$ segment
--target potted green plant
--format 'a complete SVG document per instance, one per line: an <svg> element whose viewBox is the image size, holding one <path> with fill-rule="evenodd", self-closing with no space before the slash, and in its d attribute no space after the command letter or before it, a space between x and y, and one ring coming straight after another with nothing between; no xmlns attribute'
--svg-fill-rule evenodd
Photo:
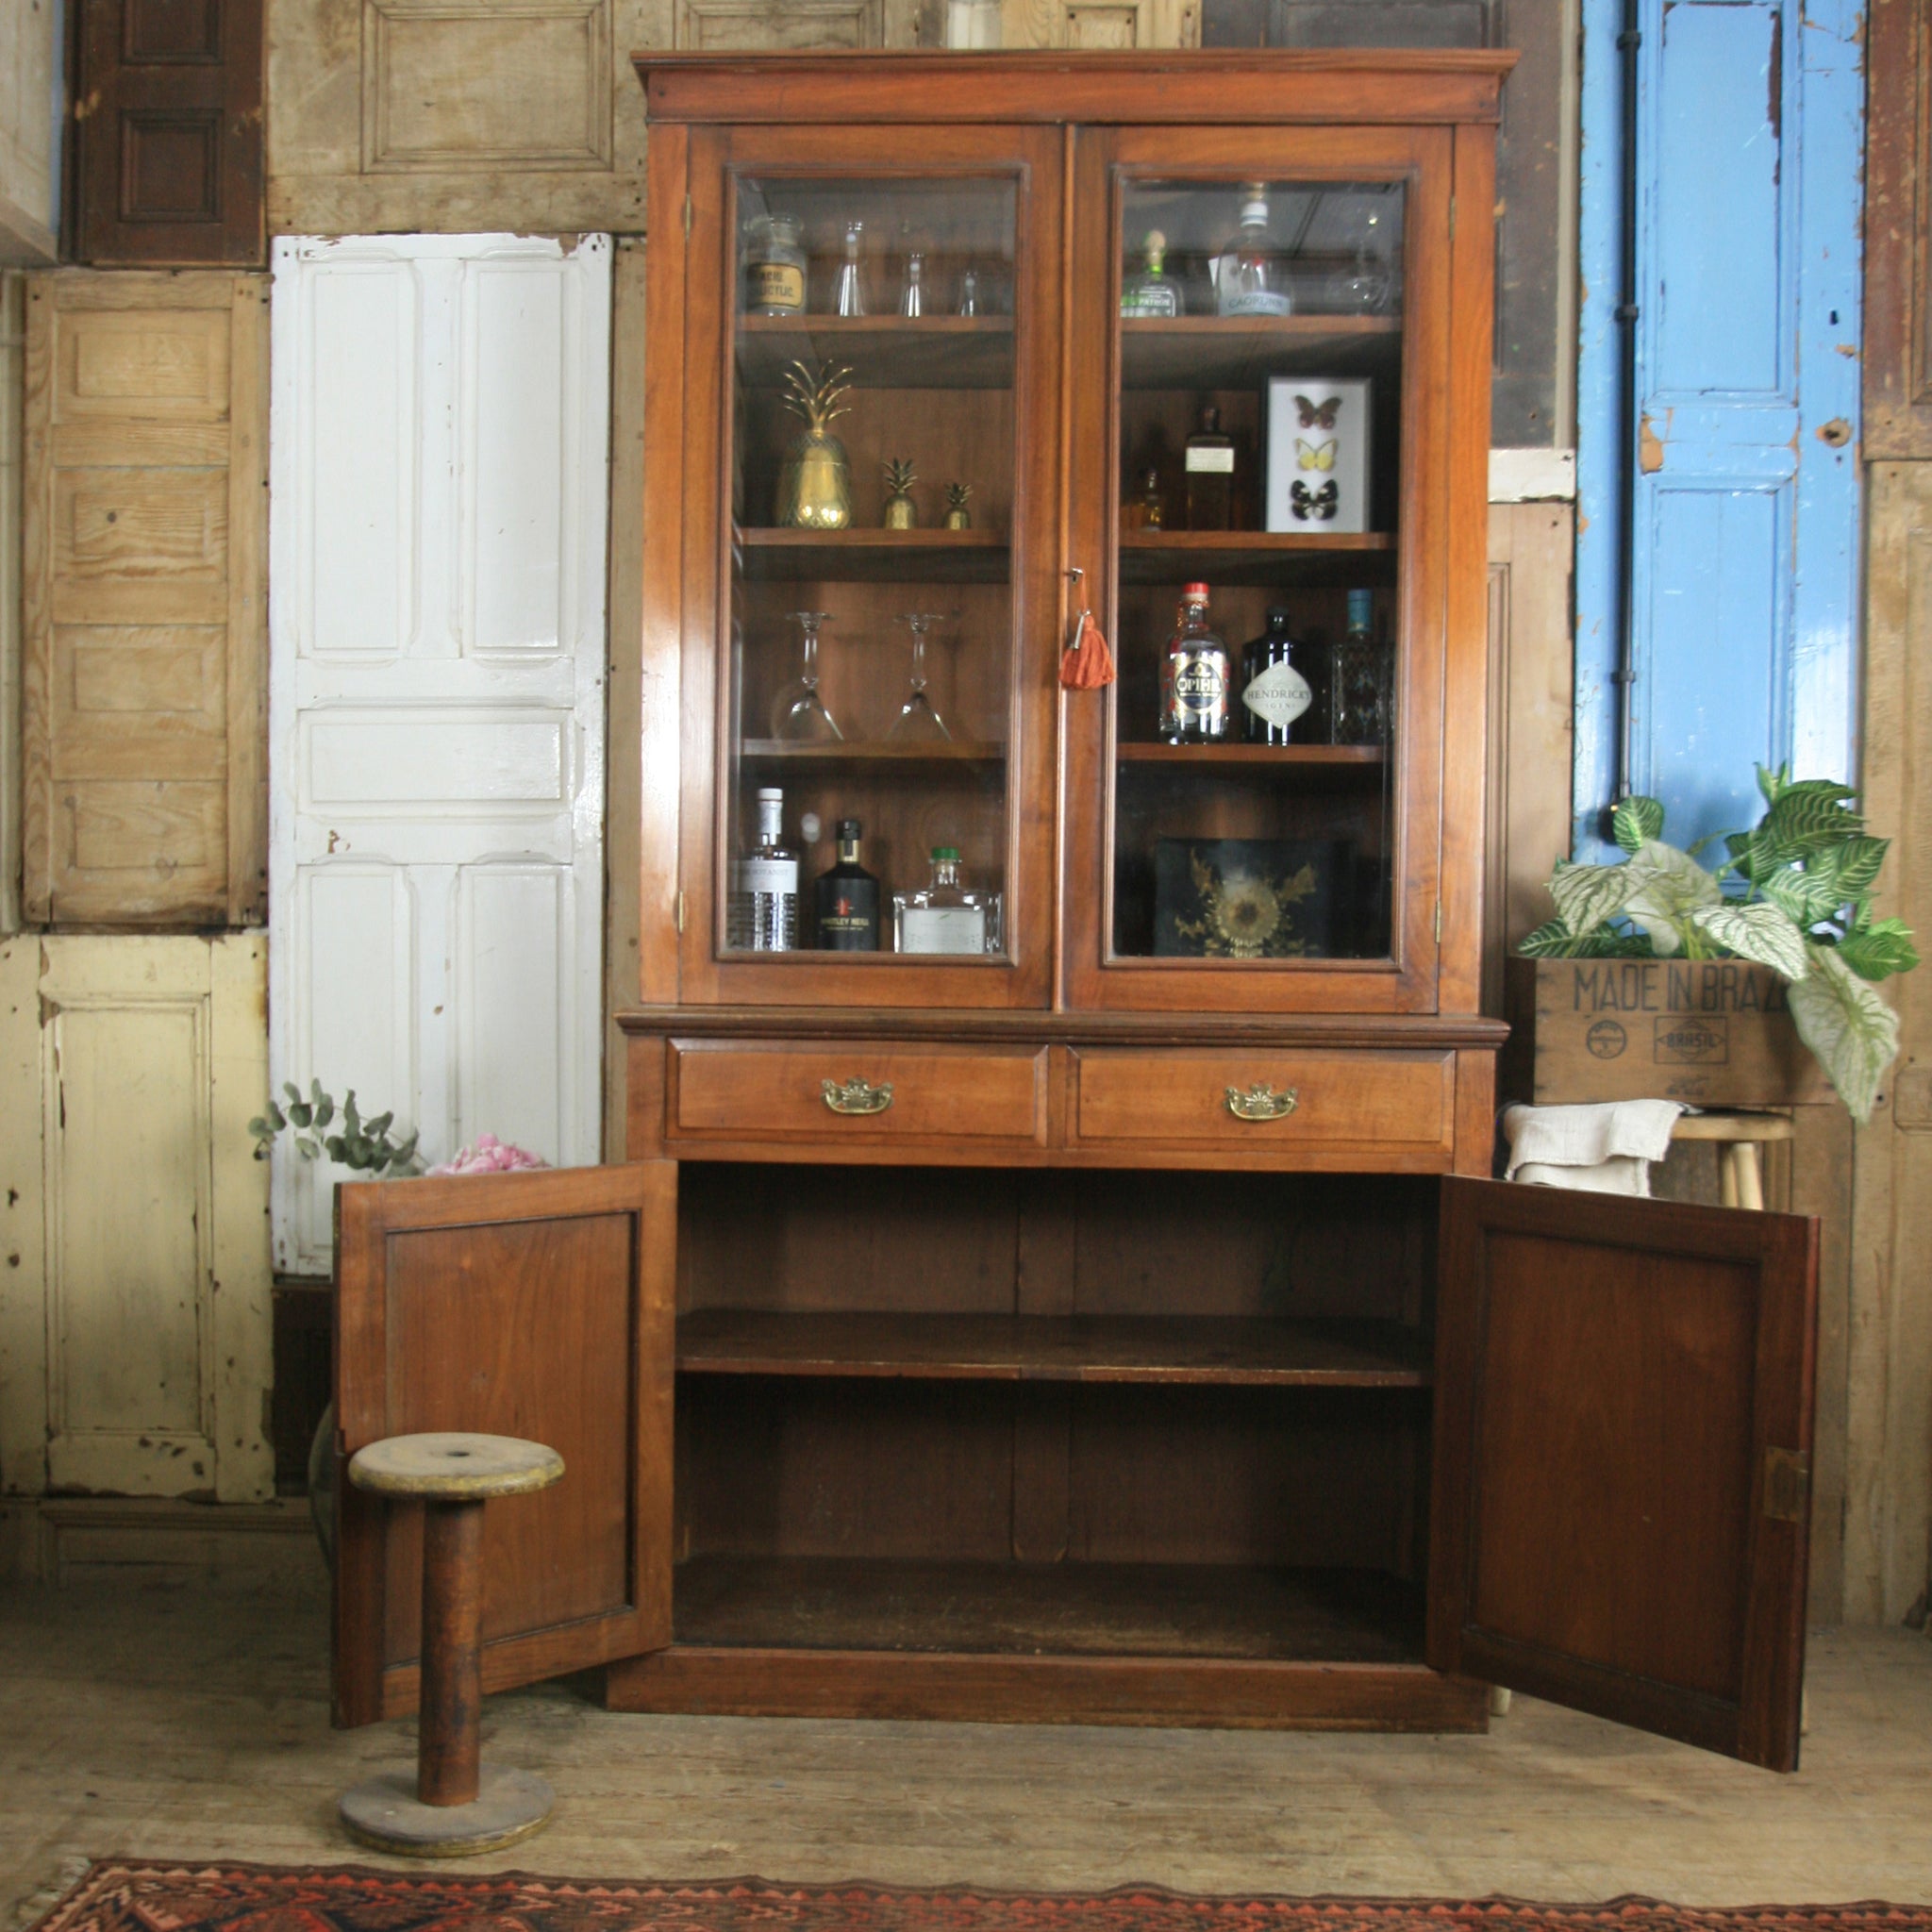
<svg viewBox="0 0 1932 1932"><path fill-rule="evenodd" d="M1857 1121L1869 1121L1883 1075L1898 1052L1898 1021L1875 983L1919 963L1909 930L1897 918L1874 919L1873 893L1890 841L1868 834L1852 788L1833 780L1792 780L1782 767L1757 773L1766 808L1755 828L1724 836L1724 859L1712 870L1699 860L1715 837L1682 849L1664 841L1665 808L1653 797L1628 796L1614 808L1612 832L1625 857L1620 864L1558 864L1549 885L1557 915L1525 938L1520 951L1532 960L1741 961L1766 970L1782 984L1783 999L1757 1002L1766 1013L1784 1008L1796 1033ZM1677 980L1622 975L1620 1012L1636 997L1671 1025ZM1701 1098L1691 1083L1678 1088L1689 1098Z"/></svg>

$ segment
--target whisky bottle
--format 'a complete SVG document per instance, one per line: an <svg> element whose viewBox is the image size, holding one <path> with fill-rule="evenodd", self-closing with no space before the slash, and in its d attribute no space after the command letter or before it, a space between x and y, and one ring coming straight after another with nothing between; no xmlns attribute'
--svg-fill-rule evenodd
<svg viewBox="0 0 1932 1932"><path fill-rule="evenodd" d="M1158 319L1180 316L1184 305L1178 282L1165 273L1166 236L1158 229L1149 231L1144 239L1144 268L1124 278L1120 310L1123 319Z"/></svg>
<svg viewBox="0 0 1932 1932"><path fill-rule="evenodd" d="M1245 185L1237 238L1216 261L1217 308L1223 316L1278 317L1290 315L1292 307L1285 258L1272 232L1266 183L1254 181Z"/></svg>
<svg viewBox="0 0 1932 1932"><path fill-rule="evenodd" d="M837 862L816 879L814 891L816 937L818 949L843 952L875 952L879 937L879 881L858 862L862 825L857 819L843 819L837 824Z"/></svg>
<svg viewBox="0 0 1932 1932"><path fill-rule="evenodd" d="M1241 700L1246 741L1252 743L1280 745L1329 741L1328 669L1319 649L1290 637L1290 610L1280 606L1268 609L1266 631L1242 648Z"/></svg>
<svg viewBox="0 0 1932 1932"><path fill-rule="evenodd" d="M1158 736L1171 744L1225 742L1230 734L1230 661L1225 643L1208 625L1208 586L1198 582L1185 586L1177 627L1168 642L1163 660Z"/></svg>
<svg viewBox="0 0 1932 1932"><path fill-rule="evenodd" d="M1122 526L1124 531L1158 531L1163 527L1164 507L1158 468L1149 466L1141 476L1139 485L1126 494L1122 507Z"/></svg>
<svg viewBox="0 0 1932 1932"><path fill-rule="evenodd" d="M757 951L785 951L797 945L798 858L783 842L783 791L776 788L760 789L757 795L758 825L757 843L736 862L726 942L737 948Z"/></svg>
<svg viewBox="0 0 1932 1932"><path fill-rule="evenodd" d="M1209 405L1202 409L1200 428L1186 441L1184 455L1187 527L1191 530L1225 530L1231 528L1236 463L1236 453L1232 438L1222 432L1219 409Z"/></svg>

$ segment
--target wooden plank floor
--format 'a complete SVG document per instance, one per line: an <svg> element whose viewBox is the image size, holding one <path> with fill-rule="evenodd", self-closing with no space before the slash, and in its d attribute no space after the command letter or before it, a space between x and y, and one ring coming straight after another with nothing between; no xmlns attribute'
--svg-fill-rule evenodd
<svg viewBox="0 0 1932 1932"><path fill-rule="evenodd" d="M475 1869L515 1868L595 1877L765 1876L1072 1889L1149 1880L1189 1890L1600 1898L1635 1890L1688 1903L1932 1900L1932 1643L1907 1631L1815 1636L1804 1771L1787 1780L1523 1699L1488 1737L1417 1738L675 1719L607 1714L582 1681L493 1698L486 1710L486 1754L543 1772L559 1791L559 1815L548 1833ZM371 1769L408 1761L413 1730L402 1723L338 1736L327 1729L321 1602L133 1582L0 1590L0 1925L88 1855L371 1863L333 1828L335 1792Z"/></svg>

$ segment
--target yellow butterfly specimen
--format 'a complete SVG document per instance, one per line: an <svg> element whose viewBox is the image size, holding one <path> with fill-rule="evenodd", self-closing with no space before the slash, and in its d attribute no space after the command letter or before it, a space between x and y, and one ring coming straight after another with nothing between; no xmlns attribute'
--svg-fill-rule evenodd
<svg viewBox="0 0 1932 1932"><path fill-rule="evenodd" d="M1296 443L1298 469L1329 472L1334 470L1338 444L1336 439L1314 444L1297 437Z"/></svg>

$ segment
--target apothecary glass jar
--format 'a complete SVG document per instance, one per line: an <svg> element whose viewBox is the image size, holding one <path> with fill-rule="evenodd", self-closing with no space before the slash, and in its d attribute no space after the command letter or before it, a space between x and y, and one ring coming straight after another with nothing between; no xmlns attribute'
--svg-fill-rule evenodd
<svg viewBox="0 0 1932 1932"><path fill-rule="evenodd" d="M746 249L745 312L760 316L786 316L802 314L806 309L807 257L803 242L803 225L798 217L781 212L753 216L745 225Z"/></svg>

